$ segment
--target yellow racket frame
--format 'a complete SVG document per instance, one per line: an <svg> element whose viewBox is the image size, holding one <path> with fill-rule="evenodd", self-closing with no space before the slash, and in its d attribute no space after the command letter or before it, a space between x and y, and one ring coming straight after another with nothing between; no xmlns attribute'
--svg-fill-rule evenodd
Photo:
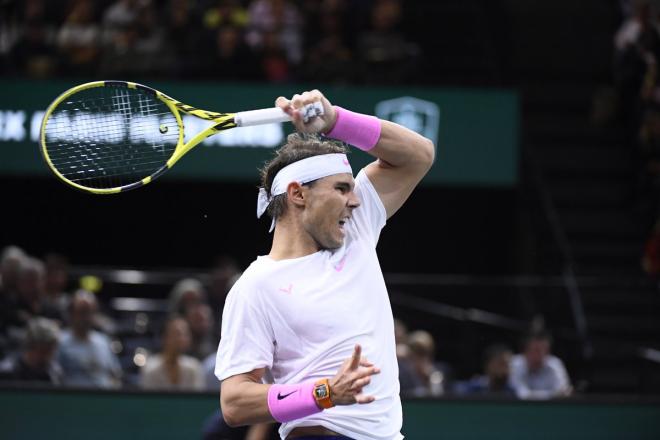
<svg viewBox="0 0 660 440"><path fill-rule="evenodd" d="M137 83L125 81L96 81L79 85L64 92L53 101L48 108L42 120L40 136L40 151L49 167L57 177L66 183L80 190L97 194L113 194L126 191L140 187L149 183L169 169L189 151L208 137L221 131L233 128L237 126L234 120L235 113L221 113L203 110L182 103L152 88ZM50 117L60 103L78 92L98 87L111 87L116 88L125 87L131 89L141 89L153 95L165 104L175 117L179 130L179 138L173 154L165 164L151 175L137 182L124 186L112 188L89 188L72 181L61 174L53 165L46 148L46 126ZM186 143L184 143L184 126L181 116L181 112L195 116L202 119L214 122L214 124L196 135Z"/></svg>

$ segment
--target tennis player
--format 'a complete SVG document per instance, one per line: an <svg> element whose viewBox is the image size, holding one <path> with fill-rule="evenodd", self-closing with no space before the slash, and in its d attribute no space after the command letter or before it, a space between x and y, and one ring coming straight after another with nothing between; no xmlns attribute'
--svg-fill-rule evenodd
<svg viewBox="0 0 660 440"><path fill-rule="evenodd" d="M393 317L386 288L375 250L380 233L386 222L403 204L434 162L434 146L431 141L400 125L331 105L321 92L315 90L287 99L279 97L275 103L291 116L297 131L262 170L262 186L258 199L258 217L267 211L272 218L273 241L270 253L255 260L229 292L223 313L222 335L217 354L215 374L221 381L221 407L226 422L232 426L279 421L281 439L401 439L402 414L395 347ZM354 177L342 144L335 139L368 152L377 158ZM304 105L321 101L325 113L305 121L300 111Z"/></svg>

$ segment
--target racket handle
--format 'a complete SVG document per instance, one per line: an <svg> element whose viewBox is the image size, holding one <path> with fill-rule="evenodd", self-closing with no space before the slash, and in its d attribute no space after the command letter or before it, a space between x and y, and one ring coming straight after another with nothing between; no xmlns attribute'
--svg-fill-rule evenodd
<svg viewBox="0 0 660 440"><path fill-rule="evenodd" d="M235 113L234 120L237 126L242 127L260 125L274 123L286 122L291 121L291 117L278 107L263 109ZM309 104L302 109L303 116L305 123L311 117L319 116L323 114L323 108L321 102L317 102L313 104Z"/></svg>
<svg viewBox="0 0 660 440"><path fill-rule="evenodd" d="M237 126L242 127L290 121L291 117L278 107L274 107L272 108L247 111L235 113L234 120Z"/></svg>

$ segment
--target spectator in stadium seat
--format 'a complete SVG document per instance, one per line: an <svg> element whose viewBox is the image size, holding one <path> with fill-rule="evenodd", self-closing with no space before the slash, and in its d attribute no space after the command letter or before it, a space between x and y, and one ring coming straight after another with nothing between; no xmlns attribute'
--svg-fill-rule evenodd
<svg viewBox="0 0 660 440"><path fill-rule="evenodd" d="M74 294L70 308L70 328L63 331L58 352L58 359L63 369L63 385L111 388L119 387L122 372L119 362L111 348L111 341L107 336L93 329L94 316L98 308L96 299L92 293L80 290Z"/></svg>
<svg viewBox="0 0 660 440"><path fill-rule="evenodd" d="M408 340L409 336L408 329L405 323L399 319L394 318L396 353L399 370L399 377L400 391L403 396L414 395L419 390L423 389L424 385L421 379L416 373L410 358L410 349L408 345Z"/></svg>
<svg viewBox="0 0 660 440"><path fill-rule="evenodd" d="M563 363L559 358L550 354L551 346L551 337L546 331L535 331L526 336L523 345L523 353L514 355L511 360L511 383L518 397L524 399L545 399L571 395L572 389L569 378Z"/></svg>
<svg viewBox="0 0 660 440"><path fill-rule="evenodd" d="M23 250L15 246L8 246L4 248L0 257L0 335L4 334L10 326L19 326L21 322L18 317L17 313L16 304L18 300L18 280L21 269L27 260L27 256Z"/></svg>
<svg viewBox="0 0 660 440"><path fill-rule="evenodd" d="M369 83L399 83L406 80L415 70L415 64L419 50L417 46L407 41L398 28L402 18L402 5L400 0L376 0L373 4L371 14L371 28L358 36L357 52L361 57L362 78Z"/></svg>
<svg viewBox="0 0 660 440"><path fill-rule="evenodd" d="M7 66L10 70L32 78L48 79L57 73L58 59L54 43L53 35L56 30L54 8L43 0L30 0L23 2L19 2L24 4L21 16L18 22L11 24L11 19L3 21L3 26L6 33L0 39L4 40L3 44L11 47L12 60L7 63L13 65ZM15 37L15 45L11 46ZM11 29L13 25L19 27ZM0 29L0 34L4 33Z"/></svg>
<svg viewBox="0 0 660 440"><path fill-rule="evenodd" d="M207 37L215 44L201 63L202 70L198 76L220 80L243 81L253 81L262 80L264 76L260 63L260 59L244 41L244 30L238 27L228 25L219 28Z"/></svg>
<svg viewBox="0 0 660 440"><path fill-rule="evenodd" d="M248 10L242 6L240 0L217 0L209 3L207 7L202 12L202 21L205 28L212 31L227 27L243 30L247 26L249 19Z"/></svg>
<svg viewBox="0 0 660 440"><path fill-rule="evenodd" d="M19 272L17 287L18 296L16 306L19 319L24 326L31 318L37 316L42 316L57 320L62 322L63 318L59 311L45 302L45 270L44 265L40 260L30 257L23 263Z"/></svg>
<svg viewBox="0 0 660 440"><path fill-rule="evenodd" d="M206 302L207 298L206 290L200 281L194 278L186 278L177 282L170 291L169 300L169 311L170 315L174 315L185 316L187 308L193 305Z"/></svg>
<svg viewBox="0 0 660 440"><path fill-rule="evenodd" d="M69 12L57 35L57 43L62 59L71 74L82 75L95 73L97 61L100 54L101 28L96 20L94 3L90 0L75 0L70 3Z"/></svg>
<svg viewBox="0 0 660 440"><path fill-rule="evenodd" d="M510 382L510 365L512 354L511 350L505 346L501 345L493 345L486 349L484 358L484 375L476 377L468 381L460 382L455 385L454 392L460 395L481 395L494 396L494 395L515 397L515 391Z"/></svg>
<svg viewBox="0 0 660 440"><path fill-rule="evenodd" d="M101 72L107 75L112 74L152 75L161 74L172 64L172 53L164 49L170 49L166 44L165 28L159 21L159 15L153 2L118 2L117 6L126 3L125 15L119 14L111 20L107 14L104 21L104 34L105 48L101 62Z"/></svg>
<svg viewBox="0 0 660 440"><path fill-rule="evenodd" d="M409 354L409 359L419 384L415 389L411 390L411 395L422 396L439 396L445 393L451 380L451 369L446 363L435 361L435 343L432 336L428 331L418 330L411 333L408 338Z"/></svg>
<svg viewBox="0 0 660 440"><path fill-rule="evenodd" d="M216 352L218 340L215 337L215 332L212 312L210 306L204 303L198 303L187 308L184 318L189 326L191 335L191 342L188 354L201 361L205 359L210 354Z"/></svg>
<svg viewBox="0 0 660 440"><path fill-rule="evenodd" d="M212 353L205 358L202 363L202 367L204 372L206 388L208 391L217 392L220 386L220 382L217 378L214 373L216 360L216 354Z"/></svg>
<svg viewBox="0 0 660 440"><path fill-rule="evenodd" d="M9 296L17 295L17 288L19 272L21 267L28 257L23 250L16 246L7 246L2 251L0 258L0 292L1 292Z"/></svg>
<svg viewBox="0 0 660 440"><path fill-rule="evenodd" d="M200 361L184 354L190 347L191 338L189 326L183 318L173 317L166 322L163 333L161 353L149 357L146 364L141 371L141 386L146 389L204 390L205 386L205 379Z"/></svg>
<svg viewBox="0 0 660 440"><path fill-rule="evenodd" d="M196 48L199 48L204 42L204 35L198 31L199 27L197 15L195 13L195 2L188 0L172 0L167 3L164 16L164 20L167 24L166 39L164 46L164 50L170 60L169 71L174 76L181 77L187 75L188 71L204 59L196 60Z"/></svg>
<svg viewBox="0 0 660 440"><path fill-rule="evenodd" d="M15 357L8 360L0 369L0 379L13 381L46 383L56 385L61 382L62 371L59 365L55 360L55 354L58 346L59 330L57 323L46 318L37 317L28 321L25 339L21 352Z"/></svg>
<svg viewBox="0 0 660 440"><path fill-rule="evenodd" d="M214 322L218 327L216 333L219 339L219 333L222 311L224 307L226 297L230 289L241 274L240 268L237 262L230 256L223 255L216 258L213 266L210 271L210 275L208 291L208 296L209 304L214 314Z"/></svg>
<svg viewBox="0 0 660 440"><path fill-rule="evenodd" d="M45 268L45 302L46 306L56 311L61 318L66 318L70 304L71 299L69 293L66 292L69 280L68 267L68 261L66 257L58 254L49 254L44 258Z"/></svg>
<svg viewBox="0 0 660 440"><path fill-rule="evenodd" d="M295 4L287 0L254 0L248 8L248 30L246 38L249 45L257 50L263 47L268 47L280 49L284 52L287 61L293 65L299 64L302 58L302 19L299 11Z"/></svg>
<svg viewBox="0 0 660 440"><path fill-rule="evenodd" d="M353 55L348 45L343 28L344 18L339 11L322 9L318 18L318 31L309 37L315 40L309 43L310 50L306 51L306 60L303 64L305 78L311 80L325 82L348 83L352 78L354 70L351 65L353 61Z"/></svg>
<svg viewBox="0 0 660 440"><path fill-rule="evenodd" d="M109 6L105 10L103 14L102 21L104 29L104 35L108 32L112 33L114 29L129 27L137 18L138 0L116 0Z"/></svg>
<svg viewBox="0 0 660 440"><path fill-rule="evenodd" d="M274 31L267 31L262 33L262 43L255 52L259 60L261 67L260 71L267 81L277 83L287 82L293 78L293 70L290 62L287 57L278 40L278 34Z"/></svg>

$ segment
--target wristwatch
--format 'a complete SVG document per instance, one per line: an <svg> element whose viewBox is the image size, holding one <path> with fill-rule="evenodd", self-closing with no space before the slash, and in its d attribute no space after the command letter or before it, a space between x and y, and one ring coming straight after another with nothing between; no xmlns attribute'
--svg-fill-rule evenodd
<svg viewBox="0 0 660 440"><path fill-rule="evenodd" d="M328 379L326 377L325 379L321 379L315 382L313 392L314 397L318 406L324 409L332 408L334 405L331 399L331 393Z"/></svg>

